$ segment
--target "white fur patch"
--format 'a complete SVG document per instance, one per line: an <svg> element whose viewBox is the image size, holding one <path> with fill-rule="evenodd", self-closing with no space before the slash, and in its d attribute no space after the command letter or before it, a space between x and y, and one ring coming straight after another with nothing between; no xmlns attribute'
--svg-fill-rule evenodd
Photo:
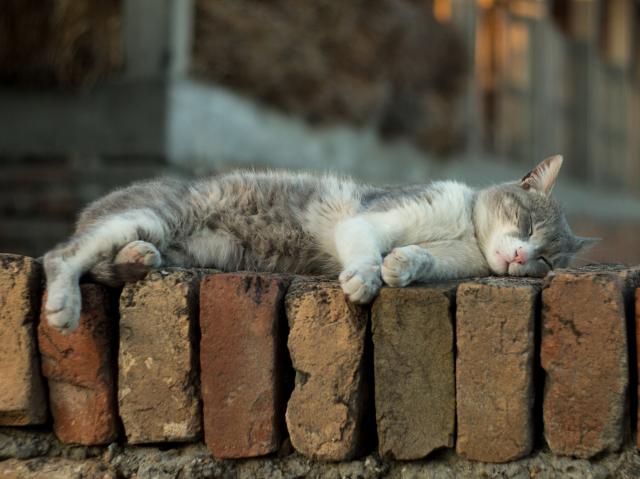
<svg viewBox="0 0 640 479"><path fill-rule="evenodd" d="M363 263L354 263L350 265L340 274L339 279L344 293L348 296L350 301L360 304L367 304L371 302L381 287L382 283L379 264Z"/></svg>
<svg viewBox="0 0 640 479"><path fill-rule="evenodd" d="M399 248L396 248L384 258L381 271L382 277L386 284L393 287L404 287L417 280L421 279L419 275L424 276L429 269L433 266L434 258L429 254L427 250L416 245L411 245Z"/></svg>

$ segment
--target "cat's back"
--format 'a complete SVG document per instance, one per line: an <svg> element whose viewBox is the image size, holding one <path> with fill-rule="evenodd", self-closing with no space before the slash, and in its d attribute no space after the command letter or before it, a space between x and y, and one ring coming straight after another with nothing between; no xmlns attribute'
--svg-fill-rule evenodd
<svg viewBox="0 0 640 479"><path fill-rule="evenodd" d="M435 213L441 211L457 214L467 209L475 191L465 184L454 181L435 181L427 183L410 185L373 186L365 188L362 198L362 207L365 212L379 212L416 206L423 207Z"/></svg>
<svg viewBox="0 0 640 479"><path fill-rule="evenodd" d="M392 221L398 224L399 229L406 230L406 235L402 240L408 244L420 242L470 238L474 235L472 216L473 202L475 191L467 185L454 181L436 181L430 183L406 186L393 186L370 189L363 197L362 205L364 212L369 214L388 213L385 217L387 221Z"/></svg>
<svg viewBox="0 0 640 479"><path fill-rule="evenodd" d="M268 211L275 212L279 210L288 211L301 211L316 203L327 203L350 202L358 199L361 187L351 179L329 174L314 174L306 172L274 171L257 172L241 170L207 179L196 183L196 190L213 205L232 209L240 213L255 214Z"/></svg>
<svg viewBox="0 0 640 479"><path fill-rule="evenodd" d="M330 174L314 174L305 172L273 171L258 172L241 170L200 181L195 184L198 197L195 201L207 206L211 213L225 211L242 216L260 216L272 218L274 222L295 221L305 223L311 216L342 215L354 214L359 210L362 191L367 188L349 178Z"/></svg>

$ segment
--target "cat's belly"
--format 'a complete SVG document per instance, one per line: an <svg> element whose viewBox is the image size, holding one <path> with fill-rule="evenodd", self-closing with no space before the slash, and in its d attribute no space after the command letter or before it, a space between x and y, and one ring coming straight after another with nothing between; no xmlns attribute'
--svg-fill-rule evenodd
<svg viewBox="0 0 640 479"><path fill-rule="evenodd" d="M203 228L181 242L181 255L175 255L176 247L173 247L174 257L182 258L177 262L185 262L184 266L216 268L225 271L257 271L300 274L329 274L334 272L331 259L321 255L310 238L294 230L286 234L273 235L273 231L268 232L256 230L249 235L243 236L229 232L222 228L215 229Z"/></svg>

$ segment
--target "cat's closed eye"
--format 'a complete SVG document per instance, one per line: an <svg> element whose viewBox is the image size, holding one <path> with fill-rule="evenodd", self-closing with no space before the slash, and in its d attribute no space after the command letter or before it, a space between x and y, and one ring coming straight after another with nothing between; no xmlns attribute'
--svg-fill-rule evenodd
<svg viewBox="0 0 640 479"><path fill-rule="evenodd" d="M553 265L552 265L551 261L549 261L546 257L541 255L541 256L538 257L538 259L546 264L549 268L549 269L553 269Z"/></svg>
<svg viewBox="0 0 640 479"><path fill-rule="evenodd" d="M519 229L523 237L528 238L532 236L534 231L533 219L530 213L526 212L522 212L519 216Z"/></svg>

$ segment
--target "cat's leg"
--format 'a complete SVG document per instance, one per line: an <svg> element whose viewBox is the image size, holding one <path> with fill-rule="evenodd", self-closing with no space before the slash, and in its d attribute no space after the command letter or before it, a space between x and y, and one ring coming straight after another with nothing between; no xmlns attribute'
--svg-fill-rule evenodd
<svg viewBox="0 0 640 479"><path fill-rule="evenodd" d="M382 284L380 269L382 261L382 246L381 241L373 225L362 217L354 217L337 224L335 232L336 247L343 270L339 276L339 280L345 294L354 302L364 304L369 303L377 293Z"/></svg>
<svg viewBox="0 0 640 479"><path fill-rule="evenodd" d="M97 264L111 258L126 245L142 238L157 244L163 243L168 229L165 223L156 213L149 209L138 209L110 215L99 219L90 226L73 236L70 241L59 246L45 255L44 264L47 281L47 300L45 306L45 314L50 325L64 331L73 331L78 325L81 305L79 278Z"/></svg>
<svg viewBox="0 0 640 479"><path fill-rule="evenodd" d="M102 261L92 266L89 272L90 276L98 282L106 285L116 287L128 282L136 281L141 279L151 270L160 267L163 263L161 254L155 246L147 241L137 240L125 245L115 256L115 258Z"/></svg>
<svg viewBox="0 0 640 479"><path fill-rule="evenodd" d="M451 240L430 243L423 245L411 245L395 248L385 257L382 265L381 272L384 282L390 286L402 287L414 282L455 279L466 277L487 275L489 270L482 254L476 245L470 241Z"/></svg>

